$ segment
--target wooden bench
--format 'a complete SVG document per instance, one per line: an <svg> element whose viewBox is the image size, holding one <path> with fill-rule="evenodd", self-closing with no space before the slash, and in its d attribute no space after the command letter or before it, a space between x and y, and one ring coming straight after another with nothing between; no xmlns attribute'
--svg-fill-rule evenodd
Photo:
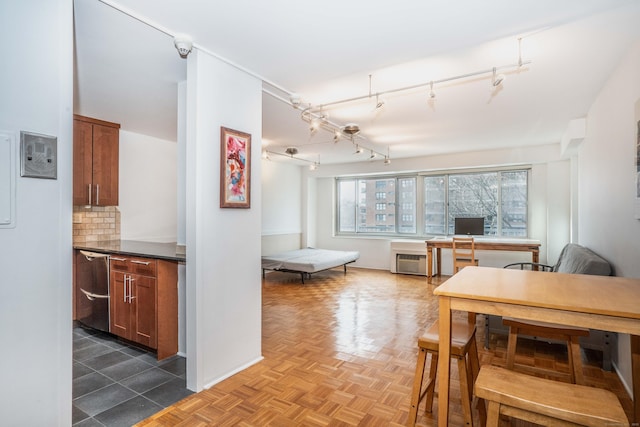
<svg viewBox="0 0 640 427"><path fill-rule="evenodd" d="M488 403L486 427L498 427L501 414L545 426L591 426L595 427L610 426L629 426L629 422L617 397L610 391L586 386L561 382L540 378L494 366L486 365L481 368L475 384L475 395Z"/></svg>

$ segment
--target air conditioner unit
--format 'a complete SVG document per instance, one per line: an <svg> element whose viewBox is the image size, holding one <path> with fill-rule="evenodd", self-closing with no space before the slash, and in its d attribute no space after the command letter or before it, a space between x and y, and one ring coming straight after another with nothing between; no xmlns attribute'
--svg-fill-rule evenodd
<svg viewBox="0 0 640 427"><path fill-rule="evenodd" d="M396 272L402 274L426 275L426 255L396 254Z"/></svg>

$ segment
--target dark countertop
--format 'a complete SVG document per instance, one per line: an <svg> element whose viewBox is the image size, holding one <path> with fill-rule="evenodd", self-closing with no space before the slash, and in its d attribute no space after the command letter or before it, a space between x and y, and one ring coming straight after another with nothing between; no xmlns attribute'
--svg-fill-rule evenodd
<svg viewBox="0 0 640 427"><path fill-rule="evenodd" d="M72 245L74 249L87 250L102 253L136 256L182 262L186 262L186 255L176 253L176 243L163 243L127 240L111 240L113 241L80 243Z"/></svg>

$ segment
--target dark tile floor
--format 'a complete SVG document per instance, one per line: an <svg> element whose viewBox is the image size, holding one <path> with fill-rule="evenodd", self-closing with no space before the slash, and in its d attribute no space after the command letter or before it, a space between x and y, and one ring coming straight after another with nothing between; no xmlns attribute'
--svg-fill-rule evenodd
<svg viewBox="0 0 640 427"><path fill-rule="evenodd" d="M142 420L191 394L186 388L186 362L183 357L177 356L158 362L155 354L131 345L105 333L75 325L73 335L73 426L83 427L96 426L128 427Z"/></svg>

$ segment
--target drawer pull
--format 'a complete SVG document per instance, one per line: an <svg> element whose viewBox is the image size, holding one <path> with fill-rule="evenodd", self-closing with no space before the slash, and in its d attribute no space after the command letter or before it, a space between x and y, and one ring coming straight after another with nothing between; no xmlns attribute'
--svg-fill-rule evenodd
<svg viewBox="0 0 640 427"><path fill-rule="evenodd" d="M149 262L132 260L131 263L146 265L148 265L151 263Z"/></svg>
<svg viewBox="0 0 640 427"><path fill-rule="evenodd" d="M111 256L110 259L114 261L125 261L128 259L124 258L120 258Z"/></svg>

